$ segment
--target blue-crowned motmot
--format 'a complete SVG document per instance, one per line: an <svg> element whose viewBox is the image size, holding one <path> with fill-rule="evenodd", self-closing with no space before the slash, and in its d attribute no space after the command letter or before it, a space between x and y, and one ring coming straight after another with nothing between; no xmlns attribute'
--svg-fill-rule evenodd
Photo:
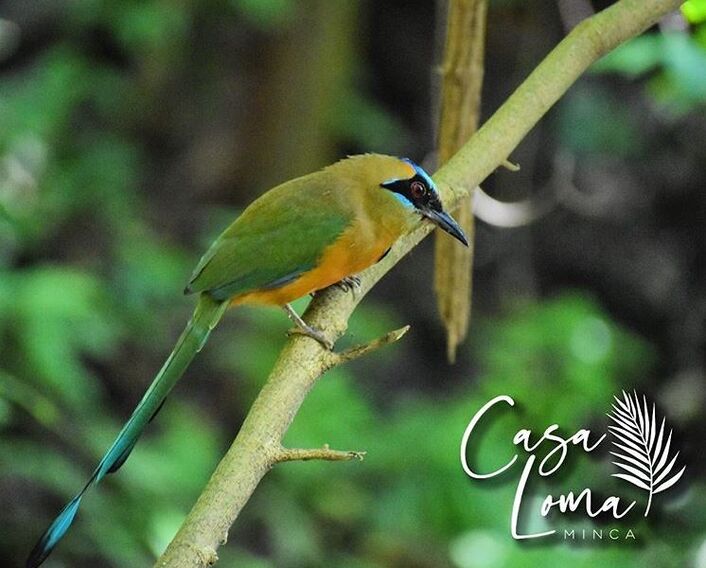
<svg viewBox="0 0 706 568"><path fill-rule="evenodd" d="M436 186L428 174L412 161L384 155L366 154L342 160L318 172L289 181L270 190L256 200L217 238L196 267L184 292L198 295L197 305L191 319L155 379L82 490L66 505L38 542L27 561L27 568L39 567L70 527L86 491L124 463L145 427L158 411L171 389L184 372L228 307L244 303L284 306L300 332L313 338L328 348L333 347L322 333L304 323L289 305L295 299L340 282L350 283L356 274L380 260L399 237L409 231L423 218L430 220L464 244L468 244L465 235L450 215L444 212Z"/></svg>

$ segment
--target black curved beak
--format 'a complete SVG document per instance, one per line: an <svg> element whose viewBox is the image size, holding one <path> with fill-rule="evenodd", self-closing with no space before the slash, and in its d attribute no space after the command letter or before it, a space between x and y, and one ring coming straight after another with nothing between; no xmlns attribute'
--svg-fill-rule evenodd
<svg viewBox="0 0 706 568"><path fill-rule="evenodd" d="M429 208L420 211L422 215L430 220L443 230L455 238L467 247L469 244L467 238L463 231L455 220L447 213L443 211L439 211Z"/></svg>

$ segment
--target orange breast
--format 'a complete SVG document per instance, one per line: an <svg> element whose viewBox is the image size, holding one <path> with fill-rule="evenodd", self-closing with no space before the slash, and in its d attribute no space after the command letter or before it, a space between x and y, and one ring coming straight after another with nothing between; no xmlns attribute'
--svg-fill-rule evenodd
<svg viewBox="0 0 706 568"><path fill-rule="evenodd" d="M385 227L372 231L368 221L366 226L362 226L361 222L355 222L331 245L325 250L317 266L313 269L303 274L296 280L280 288L250 292L236 297L231 301L231 305L248 303L253 304L283 305L317 290L319 290L338 282L344 278L358 273L378 261L398 237L402 227Z"/></svg>

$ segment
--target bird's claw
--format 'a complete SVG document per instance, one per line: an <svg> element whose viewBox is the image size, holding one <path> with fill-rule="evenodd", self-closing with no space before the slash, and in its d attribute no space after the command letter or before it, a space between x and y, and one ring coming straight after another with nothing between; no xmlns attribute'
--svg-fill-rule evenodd
<svg viewBox="0 0 706 568"><path fill-rule="evenodd" d="M326 338L323 332L308 325L296 312L290 304L285 304L283 307L289 318L297 326L288 331L288 337L294 334L305 335L317 341L325 348L330 351L332 351L334 346L333 342Z"/></svg>
<svg viewBox="0 0 706 568"><path fill-rule="evenodd" d="M309 326L304 327L295 327L288 330L287 335L291 337L293 335L303 335L312 338L318 342L326 349L333 352L334 346L332 341L325 337L321 331Z"/></svg>
<svg viewBox="0 0 706 568"><path fill-rule="evenodd" d="M335 285L341 289L345 292L352 291L359 291L361 287L361 279L357 276L348 276L339 281Z"/></svg>

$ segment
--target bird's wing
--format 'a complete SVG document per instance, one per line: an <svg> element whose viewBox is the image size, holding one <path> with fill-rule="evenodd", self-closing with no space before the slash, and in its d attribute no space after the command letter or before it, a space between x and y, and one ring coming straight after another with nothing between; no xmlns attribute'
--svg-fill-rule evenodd
<svg viewBox="0 0 706 568"><path fill-rule="evenodd" d="M314 268L326 248L333 243L352 222L353 214L342 198L342 194L331 187L331 180L318 173L318 177L306 176L282 185L268 192L251 204L235 222L217 239L201 260L194 272L187 288L188 292L210 292L215 299L222 300L256 290L276 288L294 280L300 275Z"/></svg>

